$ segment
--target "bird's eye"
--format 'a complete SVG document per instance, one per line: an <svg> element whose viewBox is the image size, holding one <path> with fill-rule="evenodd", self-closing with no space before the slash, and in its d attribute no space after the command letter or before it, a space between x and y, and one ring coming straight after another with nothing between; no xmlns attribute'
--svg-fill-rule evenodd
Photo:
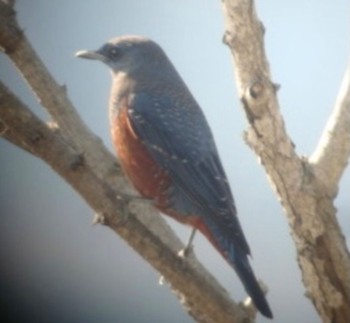
<svg viewBox="0 0 350 323"><path fill-rule="evenodd" d="M116 58L118 58L120 55L121 54L119 49L118 49L114 47L115 48L111 48L109 52L111 57Z"/></svg>

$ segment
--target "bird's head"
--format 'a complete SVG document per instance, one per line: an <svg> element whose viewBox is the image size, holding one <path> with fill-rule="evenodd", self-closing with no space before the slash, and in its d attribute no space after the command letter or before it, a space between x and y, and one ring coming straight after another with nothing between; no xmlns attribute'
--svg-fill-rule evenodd
<svg viewBox="0 0 350 323"><path fill-rule="evenodd" d="M145 69L150 68L154 68L162 62L167 59L162 49L154 42L146 38L139 36L120 36L122 37L115 38L109 41L96 51L83 50L76 52L76 57L97 60L101 61L107 65L115 74L122 72L130 74L134 71L138 72L140 68Z"/></svg>

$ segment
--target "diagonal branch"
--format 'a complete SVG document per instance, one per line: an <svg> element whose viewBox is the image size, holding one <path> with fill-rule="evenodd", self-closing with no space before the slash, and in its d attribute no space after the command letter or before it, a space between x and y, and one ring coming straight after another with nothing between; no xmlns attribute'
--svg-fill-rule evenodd
<svg viewBox="0 0 350 323"><path fill-rule="evenodd" d="M92 133L81 119L67 96L67 92L65 86L60 86L51 75L37 54L20 28L16 20L16 15L14 9L3 1L0 1L0 47L6 53L34 93L41 104L51 116L60 131L61 135L71 142L80 152L84 154L89 164L95 167L100 177L105 179L114 181L113 174L121 174L119 166L112 157L111 153L102 145L98 145L98 151L93 151L91 147L101 139ZM99 164L101 159L104 160L113 161L109 166Z"/></svg>
<svg viewBox="0 0 350 323"><path fill-rule="evenodd" d="M335 105L334 109L329 119L318 144L314 152L310 158L310 163L314 164L314 170L318 177L329 190L331 195L336 195L339 181L348 163L350 155L350 63L345 73L342 83Z"/></svg>

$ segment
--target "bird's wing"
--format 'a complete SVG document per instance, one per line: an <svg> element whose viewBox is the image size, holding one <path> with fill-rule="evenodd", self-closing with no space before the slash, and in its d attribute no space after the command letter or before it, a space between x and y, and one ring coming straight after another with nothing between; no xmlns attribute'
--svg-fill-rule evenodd
<svg viewBox="0 0 350 323"><path fill-rule="evenodd" d="M249 248L237 217L233 198L223 169L217 151L210 129L204 116L198 105L188 92L176 97L162 93L158 96L152 96L144 92L135 93L130 100L128 112L133 128L153 158L169 175L173 184L169 189L170 206L175 210L185 214L202 216L204 221L211 229L215 237L222 237L223 241L215 241L228 253L233 246L231 244L233 241L235 246L239 246L244 253L249 254Z"/></svg>

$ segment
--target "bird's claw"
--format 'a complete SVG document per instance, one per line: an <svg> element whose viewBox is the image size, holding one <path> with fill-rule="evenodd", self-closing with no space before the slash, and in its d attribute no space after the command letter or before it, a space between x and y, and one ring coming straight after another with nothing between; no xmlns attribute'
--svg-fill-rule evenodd
<svg viewBox="0 0 350 323"><path fill-rule="evenodd" d="M186 247L180 250L179 249L178 256L181 258L186 258L191 254L193 253L193 245L187 245Z"/></svg>

